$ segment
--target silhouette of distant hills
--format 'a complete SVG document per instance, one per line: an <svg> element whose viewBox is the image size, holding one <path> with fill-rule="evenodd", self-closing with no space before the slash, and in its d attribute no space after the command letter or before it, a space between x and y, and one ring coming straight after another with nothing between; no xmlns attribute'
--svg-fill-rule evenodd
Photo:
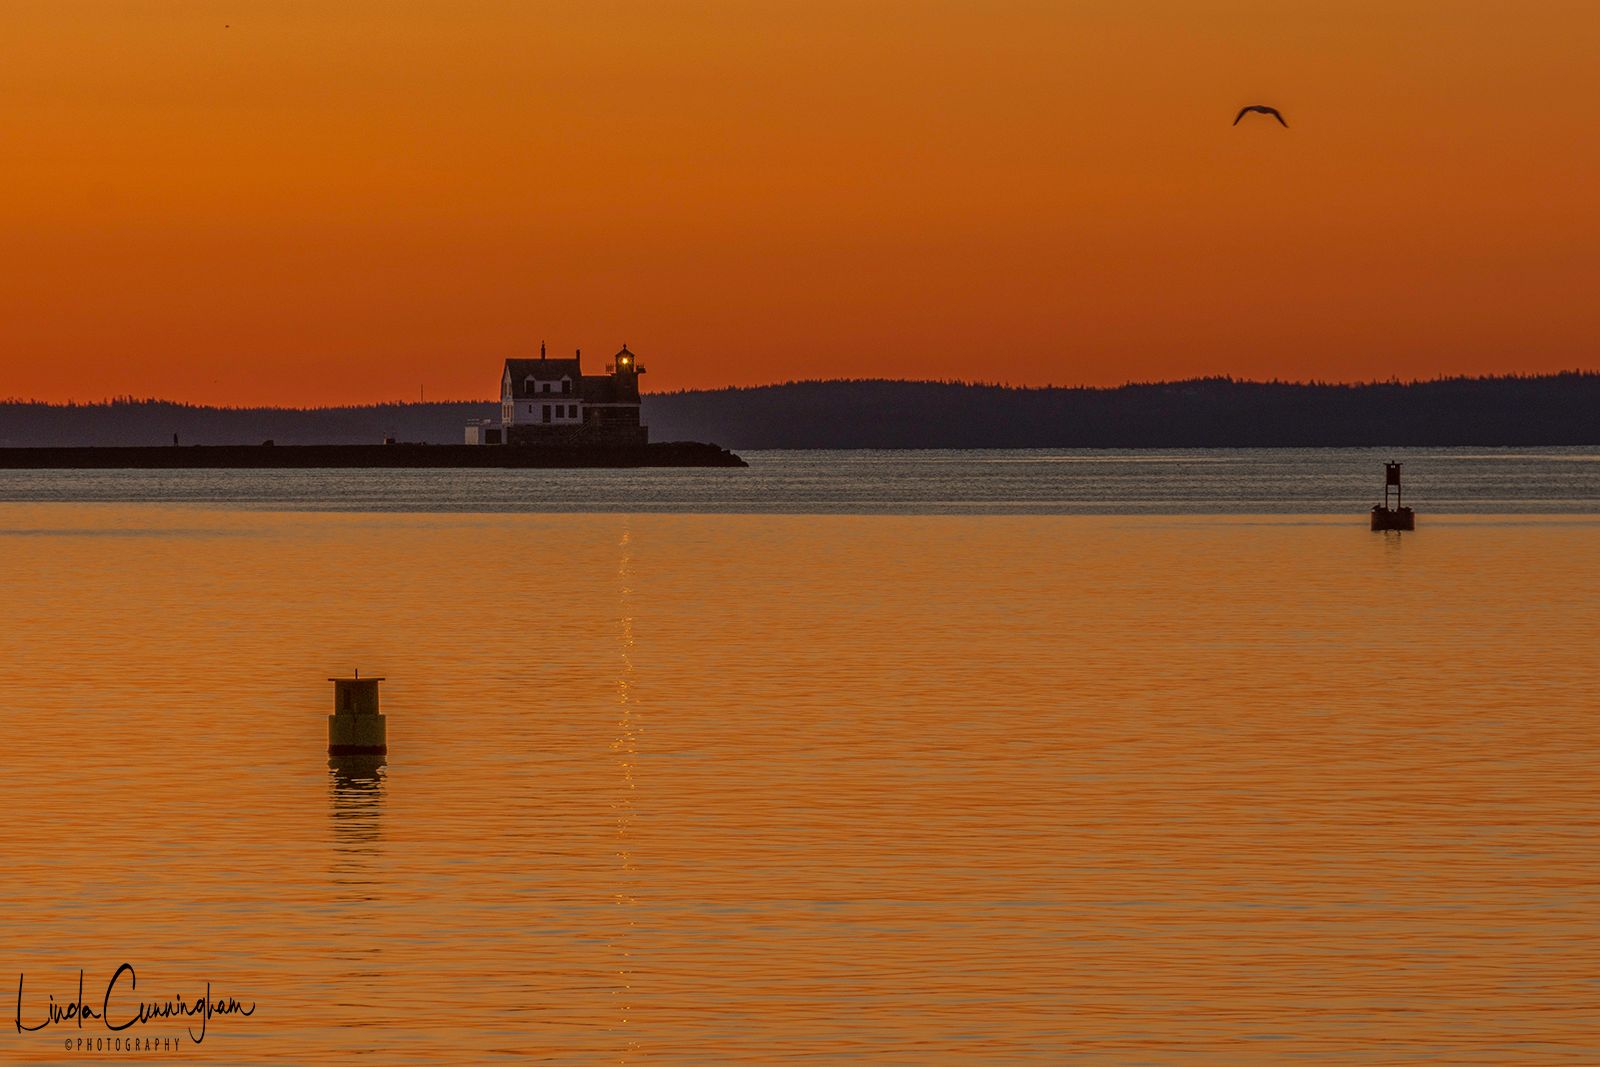
<svg viewBox="0 0 1600 1067"><path fill-rule="evenodd" d="M1570 372L1552 375L1445 379L1426 382L1346 385L1240 381L1216 378L1104 388L1025 388L959 383L876 380L803 381L763 387L653 394L644 397L644 417L656 441L698 440L738 449L800 448L1242 447L1269 446L1600 445L1600 373ZM26 402L0 403L0 445L169 445L175 432L183 443L373 444L388 435L403 441L459 442L467 419L497 417L496 403L416 403L318 409L222 409L153 401L118 400L102 404L54 405Z"/></svg>

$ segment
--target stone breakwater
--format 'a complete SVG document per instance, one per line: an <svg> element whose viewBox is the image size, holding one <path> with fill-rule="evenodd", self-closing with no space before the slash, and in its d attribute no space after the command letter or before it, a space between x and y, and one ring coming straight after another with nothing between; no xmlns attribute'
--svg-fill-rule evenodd
<svg viewBox="0 0 1600 1067"><path fill-rule="evenodd" d="M665 442L632 447L536 447L398 443L386 445L202 445L131 447L42 447L0 448L0 469L129 469L348 468L631 468L654 467L747 467L737 454L714 444L694 442Z"/></svg>

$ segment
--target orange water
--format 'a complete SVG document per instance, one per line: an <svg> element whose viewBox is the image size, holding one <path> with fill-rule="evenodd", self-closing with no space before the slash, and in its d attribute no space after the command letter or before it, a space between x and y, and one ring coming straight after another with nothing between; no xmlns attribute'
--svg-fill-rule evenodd
<svg viewBox="0 0 1600 1067"><path fill-rule="evenodd" d="M1353 519L314 514L130 505L0 504L3 563L0 992L9 1009L26 974L25 1023L75 996L80 967L92 1005L121 961L136 965L139 999L215 993L257 1003L255 1016L212 1019L204 1043L173 1054L194 1062L550 1064L1590 1064L1600 1061L1596 748L1600 740L1600 519L1424 519L1415 535L1373 534ZM332 676L358 668L386 681L391 757L380 779L329 769L323 750ZM70 1024L22 1035L6 1020L0 1055L18 1063L69 1059ZM136 1029L144 1037L181 1034L169 1020Z"/></svg>

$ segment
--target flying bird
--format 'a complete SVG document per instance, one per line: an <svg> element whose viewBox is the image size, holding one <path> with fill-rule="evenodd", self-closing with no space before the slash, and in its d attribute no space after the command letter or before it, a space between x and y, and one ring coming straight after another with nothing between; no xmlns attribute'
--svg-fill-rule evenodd
<svg viewBox="0 0 1600 1067"><path fill-rule="evenodd" d="M1287 129L1288 124L1276 108L1265 105L1249 105L1241 108L1232 124L1236 126L1247 113L1254 112L1271 116Z"/></svg>

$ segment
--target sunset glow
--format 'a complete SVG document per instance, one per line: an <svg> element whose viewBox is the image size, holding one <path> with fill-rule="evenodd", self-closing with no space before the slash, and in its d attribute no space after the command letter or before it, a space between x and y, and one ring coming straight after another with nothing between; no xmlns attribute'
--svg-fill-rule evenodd
<svg viewBox="0 0 1600 1067"><path fill-rule="evenodd" d="M821 377L960 378L1026 384L1096 384L1208 374L1341 380L1592 368L1600 310L1589 289L1600 272L1598 8L1575 0L1293 3L1090 0L1086 2L498 2L487 0L203 3L13 0L0 8L4 257L0 259L0 394L61 401L127 394L226 404L310 404L494 397L503 358L582 348L595 368L627 341L657 391ZM1230 127L1236 109L1254 102L1282 108L1289 129L1259 115Z"/></svg>

